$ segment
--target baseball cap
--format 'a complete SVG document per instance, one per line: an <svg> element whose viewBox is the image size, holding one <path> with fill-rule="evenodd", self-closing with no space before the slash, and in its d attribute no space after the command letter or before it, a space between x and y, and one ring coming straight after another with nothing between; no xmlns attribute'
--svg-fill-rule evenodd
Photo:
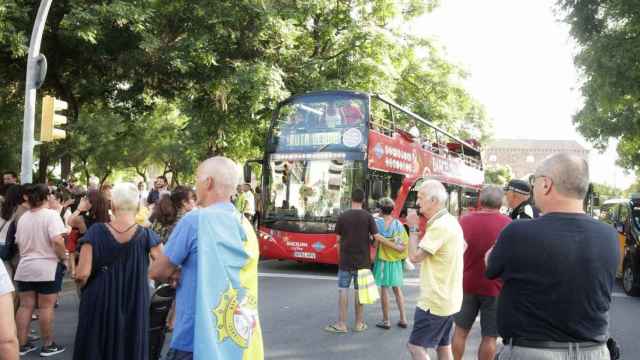
<svg viewBox="0 0 640 360"><path fill-rule="evenodd" d="M525 181L517 179L516 179L509 181L509 182L506 187L505 185L504 191L513 191L517 193L525 195L529 195L531 188L530 190L530 185Z"/></svg>

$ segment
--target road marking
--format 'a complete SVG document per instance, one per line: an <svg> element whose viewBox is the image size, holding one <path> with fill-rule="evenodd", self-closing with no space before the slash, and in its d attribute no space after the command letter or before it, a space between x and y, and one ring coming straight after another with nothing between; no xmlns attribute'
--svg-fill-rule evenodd
<svg viewBox="0 0 640 360"><path fill-rule="evenodd" d="M622 293L614 292L613 294L612 292L612 297L630 297L624 293Z"/></svg>

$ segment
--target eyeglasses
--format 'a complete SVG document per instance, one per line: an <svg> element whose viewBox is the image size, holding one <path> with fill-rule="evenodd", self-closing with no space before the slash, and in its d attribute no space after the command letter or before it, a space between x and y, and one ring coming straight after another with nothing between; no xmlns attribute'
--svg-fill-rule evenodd
<svg viewBox="0 0 640 360"><path fill-rule="evenodd" d="M553 179L547 175L541 174L537 175L533 174L529 179L529 182L532 187L537 179L543 177L550 179L552 182L553 180Z"/></svg>

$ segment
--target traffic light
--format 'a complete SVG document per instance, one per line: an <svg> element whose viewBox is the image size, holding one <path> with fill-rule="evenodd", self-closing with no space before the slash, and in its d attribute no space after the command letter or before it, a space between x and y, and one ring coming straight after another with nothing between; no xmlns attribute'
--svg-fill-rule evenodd
<svg viewBox="0 0 640 360"><path fill-rule="evenodd" d="M62 124L66 124L67 120L66 116L58 114L57 112L68 109L68 103L50 96L46 96L43 98L42 109L42 115L40 139L41 142L50 142L59 139L63 139L67 136L65 131L56 127Z"/></svg>

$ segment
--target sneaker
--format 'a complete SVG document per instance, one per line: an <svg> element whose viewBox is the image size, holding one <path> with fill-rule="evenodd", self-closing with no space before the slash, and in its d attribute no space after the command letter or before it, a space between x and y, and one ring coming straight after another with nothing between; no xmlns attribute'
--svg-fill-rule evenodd
<svg viewBox="0 0 640 360"><path fill-rule="evenodd" d="M47 346L43 346L41 349L40 356L43 357L47 357L59 354L65 351L65 347L52 343L51 345Z"/></svg>
<svg viewBox="0 0 640 360"><path fill-rule="evenodd" d="M20 345L19 352L20 356L23 356L27 354L36 350L36 348L32 343L28 342L25 345L21 346Z"/></svg>

